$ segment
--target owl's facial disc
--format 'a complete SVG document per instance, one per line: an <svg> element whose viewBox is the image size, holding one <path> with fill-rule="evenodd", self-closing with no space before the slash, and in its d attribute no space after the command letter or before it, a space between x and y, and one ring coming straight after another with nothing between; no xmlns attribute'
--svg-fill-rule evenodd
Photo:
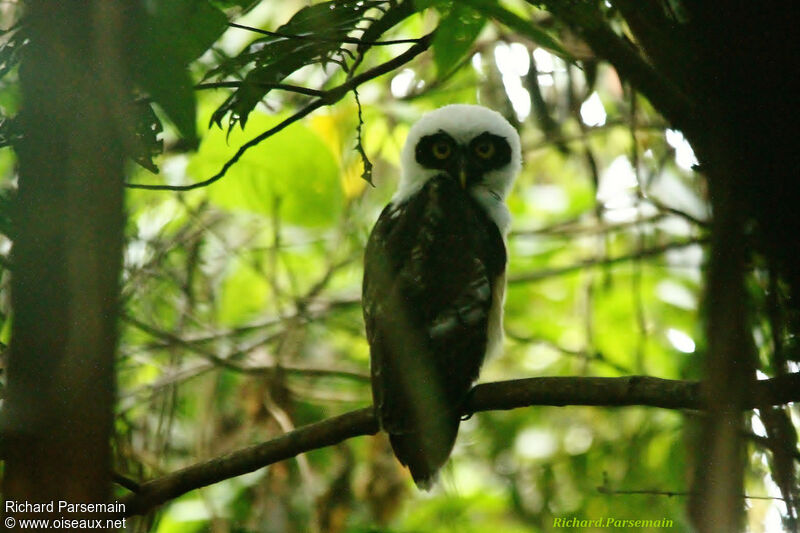
<svg viewBox="0 0 800 533"><path fill-rule="evenodd" d="M421 137L415 148L415 159L423 168L440 170L458 182L463 189L480 182L486 172L502 168L511 162L511 148L508 142L504 137L487 132L481 133L465 144L458 143L455 139L443 130Z"/></svg>

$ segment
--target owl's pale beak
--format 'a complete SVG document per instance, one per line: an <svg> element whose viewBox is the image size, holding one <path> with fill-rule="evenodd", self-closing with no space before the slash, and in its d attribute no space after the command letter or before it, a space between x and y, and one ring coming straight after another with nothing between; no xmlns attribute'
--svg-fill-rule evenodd
<svg viewBox="0 0 800 533"><path fill-rule="evenodd" d="M457 176L455 176L458 180L459 184L461 185L462 189L466 189L467 179L467 158L463 156L463 154L459 153L457 161Z"/></svg>

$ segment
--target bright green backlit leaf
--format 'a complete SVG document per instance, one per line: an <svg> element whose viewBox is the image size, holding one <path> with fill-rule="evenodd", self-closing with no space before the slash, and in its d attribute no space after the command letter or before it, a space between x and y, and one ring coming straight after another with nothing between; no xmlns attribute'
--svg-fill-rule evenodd
<svg viewBox="0 0 800 533"><path fill-rule="evenodd" d="M467 53L483 28L486 19L474 10L454 5L447 15L442 18L433 41L434 58L439 74L444 75L454 68L462 57Z"/></svg>
<svg viewBox="0 0 800 533"><path fill-rule="evenodd" d="M0 328L0 343L7 345L11 342L11 330L13 315L9 313L5 320Z"/></svg>
<svg viewBox="0 0 800 533"><path fill-rule="evenodd" d="M158 524L157 533L190 533L204 531L208 531L209 527L209 514L203 503L199 498L193 497L188 497L177 500L169 506L160 519Z"/></svg>
<svg viewBox="0 0 800 533"><path fill-rule="evenodd" d="M499 2L492 0L461 0L462 4L476 10L485 16L490 18L529 38L538 45L543 47L555 53L561 57L569 61L574 61L571 57L556 39L545 30L538 27L536 23L520 16L502 6Z"/></svg>
<svg viewBox="0 0 800 533"><path fill-rule="evenodd" d="M332 224L338 217L343 204L343 195L335 159L322 139L302 123L295 123L279 133L247 151L237 163L230 168L225 177L208 188L210 199L218 205L233 210L244 210L272 216L277 205L280 220L300 226L315 227ZM198 152L190 161L188 172L198 181L216 173L243 143L279 122L283 117L271 117L258 113L253 113L244 131L237 129L231 131L226 142L226 133L215 128L207 132Z"/></svg>
<svg viewBox="0 0 800 533"><path fill-rule="evenodd" d="M219 319L223 324L235 325L251 317L263 308L269 288L266 278L255 271L251 265L239 262L232 273L226 279L220 293L222 297L219 309Z"/></svg>

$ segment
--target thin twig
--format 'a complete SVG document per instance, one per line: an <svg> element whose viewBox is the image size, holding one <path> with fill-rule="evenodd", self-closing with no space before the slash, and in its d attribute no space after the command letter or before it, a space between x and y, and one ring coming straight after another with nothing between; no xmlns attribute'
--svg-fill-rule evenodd
<svg viewBox="0 0 800 533"><path fill-rule="evenodd" d="M356 149L362 158L363 169L361 177L371 185L375 186L372 181L372 172L373 166L366 153L363 144L362 132L364 123L362 113L362 108L358 92L355 87L353 91L357 107L358 124L357 127L357 140Z"/></svg>
<svg viewBox="0 0 800 533"><path fill-rule="evenodd" d="M672 497L686 497L694 495L694 492L682 491L667 491L652 489L626 490L616 490L603 486L598 486L597 489L599 493L610 495L650 495ZM786 499L782 497L770 496L758 496L743 494L740 498L754 500L777 500L786 501Z"/></svg>
<svg viewBox="0 0 800 533"><path fill-rule="evenodd" d="M696 238L681 242L674 242L652 248L646 248L636 252L616 257L605 257L588 259L568 266L540 270L528 273L516 274L508 277L508 284L532 282L568 274L585 269L592 266L611 265L644 258L660 255L671 250L683 248L694 245L703 245L708 242L708 238Z"/></svg>
<svg viewBox="0 0 800 533"><path fill-rule="evenodd" d="M392 59L348 80L335 88L326 91L315 100L288 118L242 145L232 157L224 164L219 172L205 180L187 185L174 185L127 183L124 185L128 188L154 190L187 191L207 186L221 179L234 164L251 148L255 146L316 110L322 107L331 105L339 101L346 94L363 83L372 80L405 64L429 48L432 40L433 33L429 33L420 39L411 47L403 53Z"/></svg>
<svg viewBox="0 0 800 533"><path fill-rule="evenodd" d="M616 223L595 223L590 225L582 224L584 217L577 217L538 228L514 230L509 233L509 238L516 237L536 237L540 236L570 238L583 234L609 233L631 229L636 229L639 225L654 224L664 219L668 215L665 213L657 213L651 217Z"/></svg>
<svg viewBox="0 0 800 533"><path fill-rule="evenodd" d="M305 367L290 365L242 365L233 361L233 358L247 351L240 349L225 357L221 357L199 346L176 335L159 329L143 322L130 315L123 315L122 319L142 331L152 336L169 342L170 346L180 346L191 350L207 359L213 365L240 373L254 375L270 374L279 370L308 377L332 377L350 379L363 382L369 380L369 376L359 371L342 369Z"/></svg>
<svg viewBox="0 0 800 533"><path fill-rule="evenodd" d="M319 97L324 96L325 91L298 86L290 84L276 83L259 83L247 81L222 81L220 82L210 82L200 83L195 85L195 90L203 90L223 88L239 88L243 86L250 85L265 88L282 90L310 96Z"/></svg>
<svg viewBox="0 0 800 533"><path fill-rule="evenodd" d="M291 34L261 29L247 26L236 23L229 22L228 26L246 30L264 35L288 39L330 43L338 43L353 44L369 46L385 46L401 44L410 44L417 43L422 39L416 38L375 41L367 41L360 39L348 37L327 38L314 35L307 35Z"/></svg>
<svg viewBox="0 0 800 533"><path fill-rule="evenodd" d="M592 362L606 365L621 374L630 374L632 370L606 358L602 352L583 349L579 350L572 350L559 345L552 341L546 339L529 337L517 334L505 329L505 337L512 341L524 344L531 344L543 346L550 348L566 356L580 358Z"/></svg>
<svg viewBox="0 0 800 533"><path fill-rule="evenodd" d="M550 137L538 142L524 146L525 152L548 149L555 144L566 144L581 141L590 136L604 132L615 128L624 127L629 127L627 121L611 119L601 126L584 126L580 134L570 135L562 135ZM669 125L656 122L637 124L636 127L637 131L662 131Z"/></svg>

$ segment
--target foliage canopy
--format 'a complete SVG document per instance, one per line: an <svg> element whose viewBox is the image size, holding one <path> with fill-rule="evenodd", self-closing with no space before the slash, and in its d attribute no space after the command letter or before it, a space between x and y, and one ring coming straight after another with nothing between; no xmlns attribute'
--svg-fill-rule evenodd
<svg viewBox="0 0 800 533"><path fill-rule="evenodd" d="M157 0L131 3L125 10L126 74L135 90L125 147L128 158L125 238L113 445L116 498L127 497L136 484L289 432L295 428L370 405L368 355L360 309L361 257L369 230L394 190L405 132L425 111L453 102L478 103L500 111L520 130L525 164L509 202L514 219L510 235L504 352L484 365L481 382L540 376L654 376L678 381L708 378L709 243L713 238L711 179L697 163L694 128L683 107L693 96L640 32L659 20L676 32L654 36L674 44L692 27L692 11L678 1L653 2L637 10L627 2L538 2L475 0L338 1ZM141 531L487 531L506 532L550 530L558 517L672 520L677 530L690 529L686 502L703 459L702 434L706 414L687 410L566 406L478 413L464 424L443 482L430 495L416 493L382 435L350 439L183 495L137 519ZM744 485L747 526L755 532L797 527L797 406L749 410L741 429L745 452ZM791 271L765 247L754 246L744 276L754 360L751 378L798 372ZM29 44L24 15L14 6L2 6L9 15L0 35L0 146L13 148L21 135L18 66ZM5 282L14 271L11 249L16 170L13 150L0 149L0 264ZM9 344L13 317L3 283L0 342ZM710 148L701 144L701 164Z"/></svg>

